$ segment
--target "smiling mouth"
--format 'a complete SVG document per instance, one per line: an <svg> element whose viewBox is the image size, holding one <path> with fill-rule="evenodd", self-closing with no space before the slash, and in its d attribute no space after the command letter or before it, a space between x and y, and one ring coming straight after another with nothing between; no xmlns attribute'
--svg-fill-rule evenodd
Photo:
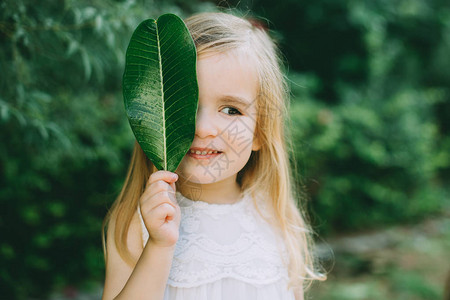
<svg viewBox="0 0 450 300"><path fill-rule="evenodd" d="M187 153L187 155L193 158L200 159L210 159L218 156L222 154L223 152L215 150L205 151L193 150L189 150Z"/></svg>

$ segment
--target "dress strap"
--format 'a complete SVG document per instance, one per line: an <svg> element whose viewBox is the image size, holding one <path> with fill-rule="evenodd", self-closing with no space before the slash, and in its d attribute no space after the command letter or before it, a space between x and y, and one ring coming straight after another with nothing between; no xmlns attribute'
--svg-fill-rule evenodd
<svg viewBox="0 0 450 300"><path fill-rule="evenodd" d="M144 222L140 208L140 205L138 205L137 210L139 217L141 225L142 238L143 242L143 246L144 248L148 240L149 236L149 234Z"/></svg>

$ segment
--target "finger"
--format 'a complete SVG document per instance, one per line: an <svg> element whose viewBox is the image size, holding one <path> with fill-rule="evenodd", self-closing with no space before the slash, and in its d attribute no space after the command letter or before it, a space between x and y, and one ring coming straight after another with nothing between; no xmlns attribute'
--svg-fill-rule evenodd
<svg viewBox="0 0 450 300"><path fill-rule="evenodd" d="M163 192L167 192L167 196L175 198L174 183L168 183L163 180L159 180L146 187L146 188L141 196L141 200L144 201L148 200L154 197L159 193Z"/></svg>
<svg viewBox="0 0 450 300"><path fill-rule="evenodd" d="M168 171L160 170L151 174L147 182L147 185L150 185L159 180L162 180L168 183L170 183L174 182L178 179L178 175L175 173Z"/></svg>
<svg viewBox="0 0 450 300"><path fill-rule="evenodd" d="M175 194L176 191L176 186L175 182L177 181L170 183L170 186Z"/></svg>
<svg viewBox="0 0 450 300"><path fill-rule="evenodd" d="M150 175L149 179L147 182L144 192L146 195L143 197L151 197L158 192L166 190L171 191L175 196L176 187L175 183L178 179L178 174L167 171L158 171Z"/></svg>
<svg viewBox="0 0 450 300"><path fill-rule="evenodd" d="M155 193L150 197L141 197L140 202L141 210L145 213L150 211L163 203L167 203L175 207L177 204L175 200L175 196L169 191L165 190Z"/></svg>
<svg viewBox="0 0 450 300"><path fill-rule="evenodd" d="M168 203L163 203L152 209L149 216L160 224L173 219L175 215L177 209L170 204Z"/></svg>

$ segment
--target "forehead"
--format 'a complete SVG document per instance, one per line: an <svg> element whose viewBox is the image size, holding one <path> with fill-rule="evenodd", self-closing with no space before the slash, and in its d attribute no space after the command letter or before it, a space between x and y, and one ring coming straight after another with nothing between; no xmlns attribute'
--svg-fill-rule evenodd
<svg viewBox="0 0 450 300"><path fill-rule="evenodd" d="M225 98L231 99L234 98L239 98L246 101L250 105L255 101L258 90L258 78L254 61L250 55L244 51L230 50L230 51L218 53L210 53L206 55L200 55L197 62L197 75L199 87L199 97L201 102L217 100Z"/></svg>

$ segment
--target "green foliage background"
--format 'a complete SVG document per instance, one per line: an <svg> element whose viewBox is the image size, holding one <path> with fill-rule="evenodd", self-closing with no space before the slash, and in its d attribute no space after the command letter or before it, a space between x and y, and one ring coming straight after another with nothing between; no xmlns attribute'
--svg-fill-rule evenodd
<svg viewBox="0 0 450 300"><path fill-rule="evenodd" d="M310 196L309 205L314 226L322 235L415 220L448 208L448 178L450 167L450 89L450 6L444 0L384 1L319 0L315 1L257 1L218 3L238 7L270 21L271 34L278 39L289 66L286 70L292 87L292 116L295 153L298 169ZM0 289L7 299L45 298L50 291L70 285L76 286L102 280L104 271L100 234L101 221L121 186L134 142L124 113L121 84L126 47L133 30L142 20L169 12L185 17L194 12L217 9L214 2L148 1L42 1L8 0L0 3L0 200L2 211L0 217Z"/></svg>

